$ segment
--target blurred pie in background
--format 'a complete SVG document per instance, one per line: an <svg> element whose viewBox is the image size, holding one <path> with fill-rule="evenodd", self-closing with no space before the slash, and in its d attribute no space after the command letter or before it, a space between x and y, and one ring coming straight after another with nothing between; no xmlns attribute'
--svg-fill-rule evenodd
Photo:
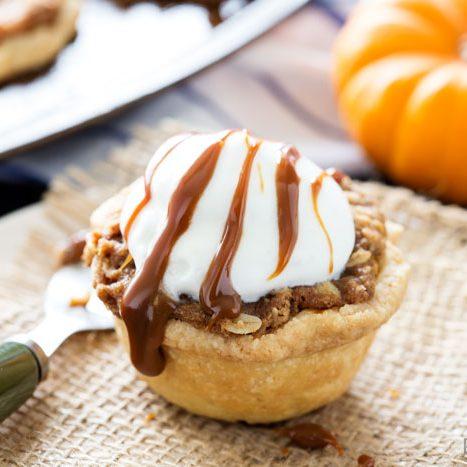
<svg viewBox="0 0 467 467"><path fill-rule="evenodd" d="M0 0L0 83L25 74L38 70L50 64L61 50L74 36L76 32L76 22L79 11L79 0Z"/></svg>
<svg viewBox="0 0 467 467"><path fill-rule="evenodd" d="M163 8L170 7L182 4L188 4L197 5L205 8L209 16L209 20L214 27L226 19L226 16L221 8L230 2L227 0L151 0L156 4ZM149 0L115 0L115 2L118 6L126 8L138 3L145 2ZM231 2L236 4L234 8L237 8L251 2L253 0L243 0L240 2Z"/></svg>

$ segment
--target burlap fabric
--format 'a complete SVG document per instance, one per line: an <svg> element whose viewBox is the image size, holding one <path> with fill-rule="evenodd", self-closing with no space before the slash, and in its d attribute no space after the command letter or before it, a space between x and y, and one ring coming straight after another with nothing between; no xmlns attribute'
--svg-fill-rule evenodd
<svg viewBox="0 0 467 467"><path fill-rule="evenodd" d="M400 246L411 262L413 270L406 300L394 318L382 328L369 355L347 394L340 400L302 419L319 423L335 432L347 451L340 458L332 448L311 452L292 447L287 455L281 450L288 443L269 428L223 423L191 415L154 395L135 376L113 333L90 333L74 336L53 356L49 378L37 390L34 398L0 426L0 463L11 465L73 464L86 465L274 465L354 465L362 452L375 456L378 465L467 464L463 453L467 414L466 386L467 376L467 213L459 208L444 207L433 201L429 202L404 189L390 188L376 184L365 184L366 188L380 198L389 217L406 227ZM90 173L71 169L66 177L56 180L45 201L46 227L35 229L17 264L17 272L0 281L1 338L28 329L41 318L41 295L54 263L53 248L66 234L86 225L89 213L97 204L142 173L146 161L160 141L174 130L170 125L156 131L138 130L132 142ZM155 413L155 420L146 420L147 413Z"/></svg>

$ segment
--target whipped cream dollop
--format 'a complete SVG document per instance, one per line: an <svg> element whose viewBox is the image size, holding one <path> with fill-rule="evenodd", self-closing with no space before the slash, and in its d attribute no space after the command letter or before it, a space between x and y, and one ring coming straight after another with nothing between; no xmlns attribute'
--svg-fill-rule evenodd
<svg viewBox="0 0 467 467"><path fill-rule="evenodd" d="M221 255L230 266L218 275L228 274L231 285L243 302L252 302L273 291L284 287L307 286L338 277L342 273L354 247L355 233L353 218L346 196L336 181L308 158L300 156L297 150L280 142L261 140L252 136L246 131L226 131L212 134L183 134L169 139L156 151L147 168L145 176L132 185L121 215L121 228L138 273L167 231L168 215L174 195L186 181L187 174L212 145L221 144L212 174L200 193L190 193L198 198L187 227L172 245L161 283L161 290L174 301L185 295L197 301L208 274L213 274L213 261Z"/></svg>

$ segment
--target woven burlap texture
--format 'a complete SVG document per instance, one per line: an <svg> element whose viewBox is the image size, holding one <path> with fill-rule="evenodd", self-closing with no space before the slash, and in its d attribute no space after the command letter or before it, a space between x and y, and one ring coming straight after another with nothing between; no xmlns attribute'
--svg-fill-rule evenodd
<svg viewBox="0 0 467 467"><path fill-rule="evenodd" d="M340 458L332 448L311 452L292 447L286 455L282 448L288 443L268 427L222 423L189 414L150 392L135 375L113 332L87 333L71 337L52 358L50 375L27 403L0 426L0 463L11 465L176 465L355 465L358 456L364 452L375 457L378 465L467 464L463 453L466 430L467 332L467 213L460 208L444 207L433 201L427 201L404 189L374 184L363 184L365 189L379 197L389 218L406 226L400 245L412 265L411 280L405 302L394 318L381 329L368 357L346 395L328 406L301 419L319 423L335 432L347 451ZM40 320L42 292L53 267L55 246L69 233L86 226L89 214L96 205L141 174L149 157L160 142L175 130L173 123L155 130L137 129L133 140L91 171L70 169L68 175L55 181L44 202L45 226L35 228L16 265L16 272L0 280L1 338L30 328ZM155 414L153 421L145 418L150 412Z"/></svg>

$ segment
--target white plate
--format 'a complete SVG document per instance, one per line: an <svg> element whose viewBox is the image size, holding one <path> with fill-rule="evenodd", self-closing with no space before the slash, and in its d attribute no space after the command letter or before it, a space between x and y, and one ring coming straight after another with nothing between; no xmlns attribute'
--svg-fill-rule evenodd
<svg viewBox="0 0 467 467"><path fill-rule="evenodd" d="M226 56L249 42L305 4L308 0L256 0L242 7L224 22L213 28L210 24L205 11L200 6L186 5L163 9L150 2L136 4L127 9L118 8L109 0L84 0L79 20L77 39L63 50L51 68L29 82L12 84L0 88L0 156L77 127L108 114L130 103L179 81Z"/></svg>

